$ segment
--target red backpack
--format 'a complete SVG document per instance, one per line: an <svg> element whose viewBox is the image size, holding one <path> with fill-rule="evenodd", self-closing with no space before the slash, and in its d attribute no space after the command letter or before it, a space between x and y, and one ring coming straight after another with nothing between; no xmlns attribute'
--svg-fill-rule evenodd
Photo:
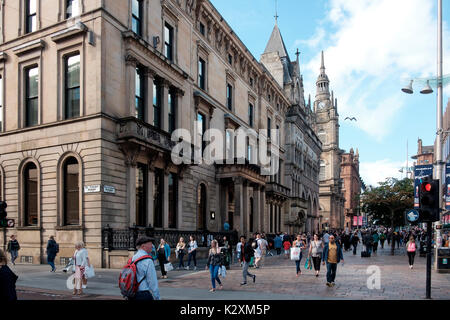
<svg viewBox="0 0 450 320"><path fill-rule="evenodd" d="M123 296L129 298L134 298L138 290L140 284L146 277L145 275L142 280L138 282L137 279L137 274L136 276L137 271L136 264L140 261L148 258L152 259L151 255L145 255L132 262L132 258L129 259L126 266L122 270L119 277L119 287Z"/></svg>

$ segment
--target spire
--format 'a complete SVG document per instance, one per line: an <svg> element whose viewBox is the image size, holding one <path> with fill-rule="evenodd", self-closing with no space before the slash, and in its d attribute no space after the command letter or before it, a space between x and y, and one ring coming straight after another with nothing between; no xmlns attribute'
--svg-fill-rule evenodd
<svg viewBox="0 0 450 320"><path fill-rule="evenodd" d="M309 94L308 101L308 105L310 108L311 104L311 94Z"/></svg>
<svg viewBox="0 0 450 320"><path fill-rule="evenodd" d="M275 0L275 17L274 15L275 19L275 25L277 25L278 17L279 17L277 13L277 0Z"/></svg>
<svg viewBox="0 0 450 320"><path fill-rule="evenodd" d="M321 74L325 74L325 70L324 59L324 53L322 49L321 56L321 66L320 71L321 69Z"/></svg>
<svg viewBox="0 0 450 320"><path fill-rule="evenodd" d="M264 53L269 53L278 52L280 58L287 57L288 57L287 51L284 42L277 24L275 24L275 25L268 43L265 49Z"/></svg>

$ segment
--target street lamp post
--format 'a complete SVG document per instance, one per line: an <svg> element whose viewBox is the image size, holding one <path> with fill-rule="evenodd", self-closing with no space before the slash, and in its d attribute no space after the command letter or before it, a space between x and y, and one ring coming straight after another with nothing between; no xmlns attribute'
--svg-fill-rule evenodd
<svg viewBox="0 0 450 320"><path fill-rule="evenodd" d="M442 0L438 0L437 8L438 10L438 27L437 66L437 78L426 79L426 84L425 88L421 90L421 94L428 94L434 92L430 86L430 81L436 80L437 92L437 119L436 123L437 129L437 140L435 154L436 158L435 167L435 179L439 179L439 208L442 208L443 200L443 190L444 178L443 173L444 163L442 155L443 119L443 84L444 80L443 75L443 56L442 33ZM431 299L431 229L432 223L427 223L427 232L428 236L427 243L427 290L426 295L427 299ZM413 81L412 79L407 87L402 89L402 91L409 94L413 93L412 85ZM437 265L438 241L436 241L435 256L435 267L437 270ZM440 239L440 230L436 230L436 239Z"/></svg>

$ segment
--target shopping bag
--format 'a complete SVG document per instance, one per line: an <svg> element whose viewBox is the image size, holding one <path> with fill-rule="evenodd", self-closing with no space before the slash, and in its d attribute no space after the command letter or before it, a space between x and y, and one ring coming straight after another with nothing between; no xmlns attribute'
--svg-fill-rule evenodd
<svg viewBox="0 0 450 320"><path fill-rule="evenodd" d="M172 264L170 263L166 263L165 265L164 263L164 268L166 272L171 271L174 269Z"/></svg>
<svg viewBox="0 0 450 320"><path fill-rule="evenodd" d="M305 262L304 268L307 269L309 269L310 258L308 256Z"/></svg>
<svg viewBox="0 0 450 320"><path fill-rule="evenodd" d="M85 269L85 276L87 279L92 278L96 275L95 274L94 267L92 266L86 266Z"/></svg>
<svg viewBox="0 0 450 320"><path fill-rule="evenodd" d="M225 266L221 266L219 269L219 275L223 277L224 279L226 276L226 268Z"/></svg>
<svg viewBox="0 0 450 320"><path fill-rule="evenodd" d="M301 248L297 247L292 247L294 248L291 248L290 255L290 259L292 260L296 260L294 261L300 260L300 256Z"/></svg>

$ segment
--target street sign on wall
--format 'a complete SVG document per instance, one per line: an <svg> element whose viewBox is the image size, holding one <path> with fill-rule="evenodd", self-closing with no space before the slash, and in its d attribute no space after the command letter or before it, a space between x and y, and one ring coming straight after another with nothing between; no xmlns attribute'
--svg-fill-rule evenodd
<svg viewBox="0 0 450 320"><path fill-rule="evenodd" d="M419 187L421 183L421 180L425 177L432 177L433 175L433 165L431 164L429 165L419 165L415 166L414 173L415 178L414 183L414 208L418 208L419 206Z"/></svg>

